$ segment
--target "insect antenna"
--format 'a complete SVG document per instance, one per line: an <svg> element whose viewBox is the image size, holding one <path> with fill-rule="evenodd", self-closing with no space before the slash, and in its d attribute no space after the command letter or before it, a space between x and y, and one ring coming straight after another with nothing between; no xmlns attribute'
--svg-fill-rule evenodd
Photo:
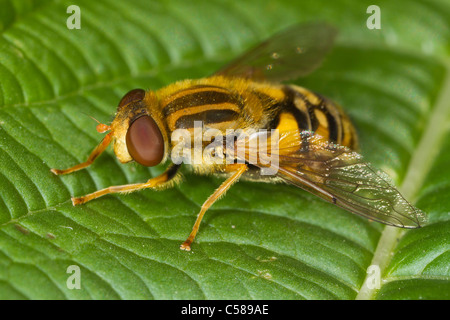
<svg viewBox="0 0 450 320"><path fill-rule="evenodd" d="M82 113L86 115L98 123L98 125L96 127L97 132L102 133L104 133L111 130L111 127L105 124L103 124L99 121L93 117L83 112Z"/></svg>

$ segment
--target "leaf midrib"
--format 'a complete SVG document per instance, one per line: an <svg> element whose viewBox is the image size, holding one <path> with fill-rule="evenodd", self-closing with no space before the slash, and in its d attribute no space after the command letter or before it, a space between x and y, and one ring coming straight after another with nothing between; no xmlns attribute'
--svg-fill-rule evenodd
<svg viewBox="0 0 450 320"><path fill-rule="evenodd" d="M417 147L412 155L403 183L399 189L405 197L414 203L417 199L418 193L424 183L426 176L431 169L434 162L440 150L444 136L447 131L446 123L449 115L450 87L450 60L441 62L444 67L445 75L443 79L441 89L437 96L435 103L422 134ZM399 239L406 233L404 229L386 226L381 235L376 248L371 264L379 266L382 277L382 282L385 283L393 279L386 277L385 271L390 261ZM378 289L374 288L370 289L366 286L367 275L356 298L358 300L363 300L374 299ZM417 276L403 277L401 280L417 278Z"/></svg>

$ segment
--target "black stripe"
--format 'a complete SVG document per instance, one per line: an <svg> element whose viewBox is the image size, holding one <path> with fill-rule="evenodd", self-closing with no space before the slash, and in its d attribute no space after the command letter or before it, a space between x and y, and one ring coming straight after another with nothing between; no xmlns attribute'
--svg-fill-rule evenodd
<svg viewBox="0 0 450 320"><path fill-rule="evenodd" d="M316 116L314 111L317 106L313 105L302 95L301 96L305 103L307 107L308 112L310 119L311 124L311 128L310 130L314 132L316 131L319 125L319 122Z"/></svg>
<svg viewBox="0 0 450 320"><path fill-rule="evenodd" d="M237 103L236 98L232 94L214 90L212 90L193 93L191 94L187 94L174 100L165 106L163 110L164 115L167 116L176 111L186 108L204 105L218 104L227 102L232 103Z"/></svg>
<svg viewBox="0 0 450 320"><path fill-rule="evenodd" d="M298 124L299 131L308 130L312 130L309 119L308 115L298 108L295 103L295 99L296 95L300 96L300 94L289 86L286 86L282 89L286 96L286 98L283 103L284 103L283 109L289 112L293 115L296 120ZM302 100L305 100L304 97L301 96Z"/></svg>
<svg viewBox="0 0 450 320"><path fill-rule="evenodd" d="M336 111L337 109L331 101L320 94L313 92L320 100L320 109L326 116L328 124L329 136L329 141L340 144L342 142L343 136L339 137L339 124L337 121L336 117L331 114L329 107L333 107ZM341 131L343 134L342 119L341 114L342 113L338 112L338 116L340 117Z"/></svg>
<svg viewBox="0 0 450 320"><path fill-rule="evenodd" d="M260 91L253 91L252 94L258 98L260 106L264 109L265 113L272 115L272 120L268 121L265 125L266 129L277 129L279 122L279 116L281 113L281 111L285 109L284 102L280 102L274 103L274 98L269 95L264 93Z"/></svg>
<svg viewBox="0 0 450 320"><path fill-rule="evenodd" d="M323 96L316 94L316 95L320 100L319 106L314 107L316 108L325 114L326 118L328 124L329 138L328 140L335 143L339 143L342 141L338 141L338 135L339 131L338 128L338 124L335 117L331 114L328 108L328 106L332 106L332 102L323 97Z"/></svg>
<svg viewBox="0 0 450 320"><path fill-rule="evenodd" d="M328 122L329 138L329 139L331 142L338 143L338 125L334 116L333 117L327 108L325 113Z"/></svg>
<svg viewBox="0 0 450 320"><path fill-rule="evenodd" d="M280 117L281 113L277 114L270 122L268 128L271 129L276 129L278 126L280 121Z"/></svg>
<svg viewBox="0 0 450 320"><path fill-rule="evenodd" d="M167 174L167 181L168 181L175 177L176 174L181 166L181 164L177 165L172 165L169 169L168 167Z"/></svg>
<svg viewBox="0 0 450 320"><path fill-rule="evenodd" d="M178 118L175 124L175 128L183 128L188 129L194 127L194 121L202 121L204 125L221 123L222 122L232 121L237 119L239 115L238 113L232 110L228 109L209 109L209 110L189 115L183 116Z"/></svg>

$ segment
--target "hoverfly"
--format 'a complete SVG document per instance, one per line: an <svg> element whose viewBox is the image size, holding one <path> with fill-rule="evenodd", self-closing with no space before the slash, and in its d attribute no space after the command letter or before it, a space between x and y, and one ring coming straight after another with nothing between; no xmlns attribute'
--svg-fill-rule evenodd
<svg viewBox="0 0 450 320"><path fill-rule="evenodd" d="M87 161L65 170L51 169L54 174L67 174L89 166L113 140L115 153L120 162L127 163L133 161L145 166L155 166L168 161L172 162L164 173L145 182L111 187L80 197L72 198L73 205L79 205L109 193L125 193L146 188L159 189L172 186L179 181L181 163L174 163L170 156L175 147L173 133L178 129L188 130L187 140L194 140L195 121L201 121L206 128L212 128L224 135L214 153L224 159L222 163L209 163L202 157L199 163L190 164L198 174L224 174L227 178L203 204L190 234L180 248L188 251L196 235L205 212L218 199L240 178L270 182L281 181L295 185L349 211L388 225L407 228L421 227L425 222L425 214L407 202L383 172L373 169L358 152L358 140L355 128L348 117L338 105L325 97L298 86L282 84L281 82L307 75L316 69L330 50L337 32L333 27L323 23L309 23L292 27L270 38L209 77L195 80L183 80L156 91L132 90L121 99L114 119L110 125L99 124L96 130L102 133L109 131L90 155ZM268 155L277 157L277 162L268 162L254 153L251 142L257 139L259 135L254 129L262 129L278 132L277 139L265 145L278 147L270 150ZM228 129L239 129L244 132L254 130L249 134L229 139ZM264 168L275 169L275 175L267 176L260 174ZM240 147L244 151L239 154L232 152Z"/></svg>

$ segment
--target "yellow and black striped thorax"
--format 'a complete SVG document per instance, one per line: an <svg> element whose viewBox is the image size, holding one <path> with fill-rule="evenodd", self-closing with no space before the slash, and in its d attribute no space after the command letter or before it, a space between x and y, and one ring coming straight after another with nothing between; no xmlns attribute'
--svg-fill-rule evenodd
<svg viewBox="0 0 450 320"><path fill-rule="evenodd" d="M243 79L229 79L221 77L212 77L198 80L186 80L167 87L159 93L161 114L166 123L166 130L170 133L177 129L186 129L193 132L195 121L201 121L204 128L212 128L220 130L225 134L227 129L279 129L283 131L297 128L301 131L307 130L320 135L331 142L349 147L353 149L357 149L357 139L354 127L341 108L329 100L304 88L292 85L280 85L255 82Z"/></svg>

